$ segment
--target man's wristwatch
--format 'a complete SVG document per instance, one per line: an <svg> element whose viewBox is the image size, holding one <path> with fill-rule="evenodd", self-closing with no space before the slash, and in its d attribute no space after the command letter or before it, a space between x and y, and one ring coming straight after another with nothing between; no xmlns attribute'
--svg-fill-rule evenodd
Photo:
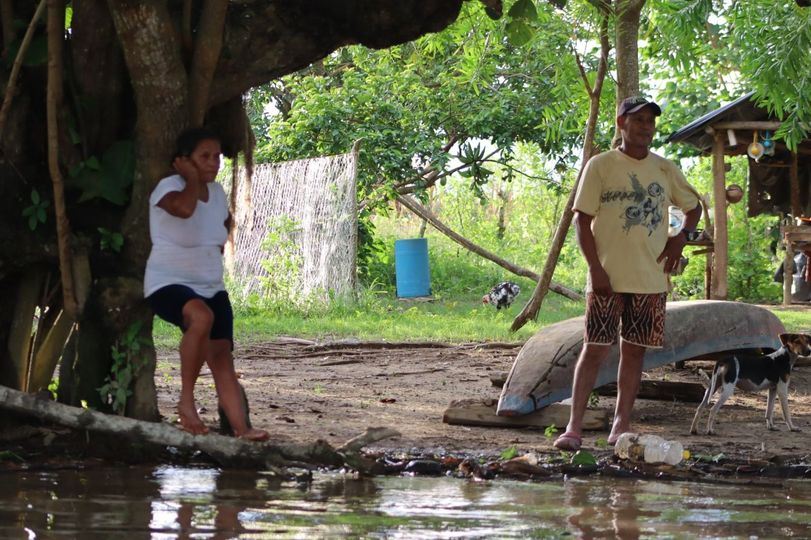
<svg viewBox="0 0 811 540"><path fill-rule="evenodd" d="M686 229L682 229L682 233L683 232L685 237L688 242L693 242L699 240L699 239L701 235L701 231L690 230Z"/></svg>

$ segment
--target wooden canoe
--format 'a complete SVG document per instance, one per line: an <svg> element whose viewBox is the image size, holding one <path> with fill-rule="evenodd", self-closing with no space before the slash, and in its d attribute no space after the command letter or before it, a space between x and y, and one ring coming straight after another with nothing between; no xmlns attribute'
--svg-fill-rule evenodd
<svg viewBox="0 0 811 540"><path fill-rule="evenodd" d="M699 358L714 353L756 348L775 350L780 347L779 334L785 331L781 321L767 309L745 303L705 300L667 303L664 348L646 352L643 370L679 361ZM519 352L502 390L497 409L497 415L510 416L526 414L571 397L571 387L576 361L583 344L584 320L582 316L545 327L529 339ZM614 345L597 378L596 387L616 381L618 362L618 346Z"/></svg>

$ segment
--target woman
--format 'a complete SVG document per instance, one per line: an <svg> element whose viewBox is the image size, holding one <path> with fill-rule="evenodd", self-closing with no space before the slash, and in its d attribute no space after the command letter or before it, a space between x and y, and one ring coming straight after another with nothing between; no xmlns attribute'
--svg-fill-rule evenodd
<svg viewBox="0 0 811 540"><path fill-rule="evenodd" d="M183 335L180 345L181 373L181 393L177 408L182 429L196 435L208 433L208 429L198 415L194 394L194 386L204 362L208 364L215 382L219 403L237 437L258 441L268 440L268 432L249 427L246 410L233 362L233 313L229 298L224 286L222 254L227 237L230 219L224 190L215 181L220 165L220 141L216 134L206 128L193 128L179 134L173 165L176 174L163 178L154 189L149 200L150 231L153 247L147 262L143 293L155 313L163 319L181 328Z"/></svg>

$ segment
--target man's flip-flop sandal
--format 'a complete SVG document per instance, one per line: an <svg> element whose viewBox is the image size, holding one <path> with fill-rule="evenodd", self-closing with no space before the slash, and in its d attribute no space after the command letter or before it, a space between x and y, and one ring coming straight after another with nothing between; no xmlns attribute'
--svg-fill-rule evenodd
<svg viewBox="0 0 811 540"><path fill-rule="evenodd" d="M575 452L581 449L582 442L582 438L578 435L572 432L565 432L554 441L553 446L559 450Z"/></svg>

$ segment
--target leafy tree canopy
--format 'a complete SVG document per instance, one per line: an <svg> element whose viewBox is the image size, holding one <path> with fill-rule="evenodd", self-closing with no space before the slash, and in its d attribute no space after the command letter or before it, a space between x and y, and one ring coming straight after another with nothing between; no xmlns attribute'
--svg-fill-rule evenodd
<svg viewBox="0 0 811 540"><path fill-rule="evenodd" d="M589 25L582 23L575 34L569 16L549 4L520 0L506 5L505 16L496 21L487 16L483 4L466 2L458 20L443 32L422 37L417 41L379 52L359 47L345 48L304 71L276 82L253 94L254 120L269 97L275 106L257 128L260 160L281 160L347 151L354 140L362 139L359 185L362 198L379 189L390 190L410 185L419 190L440 179L445 173L461 168L475 194L482 196L481 186L492 173L486 162L496 160L506 164L507 176L516 173L510 166L515 142L531 143L562 170L574 164L580 153L571 151L580 143L589 104L574 57L572 37L594 38ZM597 62L595 45L584 44L585 70Z"/></svg>

